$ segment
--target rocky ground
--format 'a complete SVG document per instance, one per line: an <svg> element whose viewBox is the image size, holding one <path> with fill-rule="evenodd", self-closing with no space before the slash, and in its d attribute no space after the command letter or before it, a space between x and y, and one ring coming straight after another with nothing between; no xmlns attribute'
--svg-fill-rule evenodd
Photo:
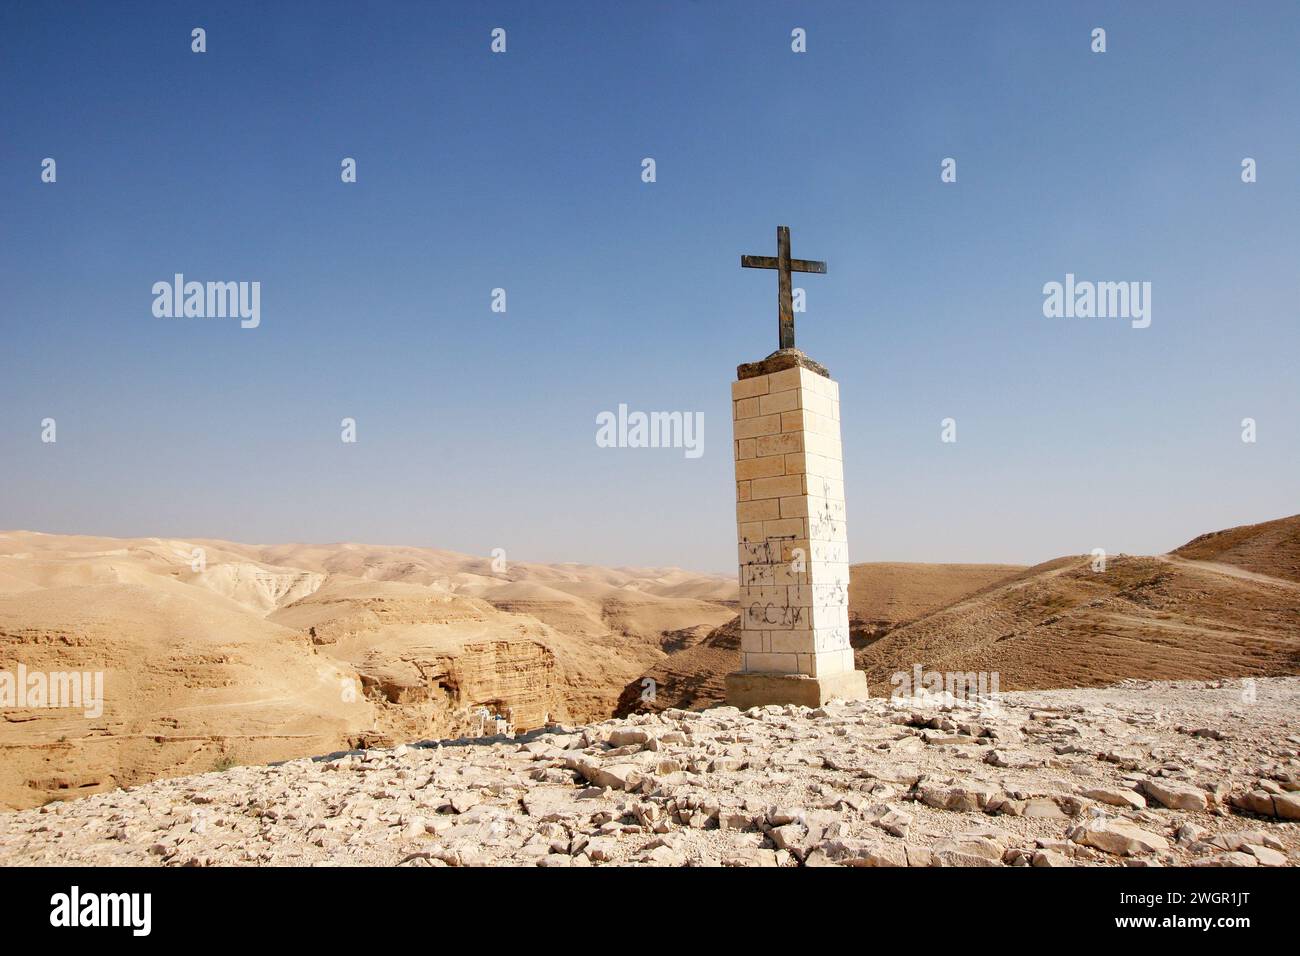
<svg viewBox="0 0 1300 956"><path fill-rule="evenodd" d="M1116 688L1005 693L996 709L876 699L815 710L793 707L664 711L578 728L552 727L520 737L414 745L171 779L0 816L0 864L179 865L755 865L1066 866L1145 865L1283 866L1300 864L1300 677L1266 680L1127 684Z"/></svg>

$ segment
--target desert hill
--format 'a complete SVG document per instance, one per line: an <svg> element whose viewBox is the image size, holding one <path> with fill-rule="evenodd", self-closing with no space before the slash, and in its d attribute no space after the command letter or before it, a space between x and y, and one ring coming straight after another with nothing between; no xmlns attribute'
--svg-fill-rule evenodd
<svg viewBox="0 0 1300 956"><path fill-rule="evenodd" d="M22 806L224 765L291 758L345 748L480 731L483 710L509 717L523 730L553 719L581 721L608 717L625 683L734 615L735 582L673 569L623 569L511 563L495 574L490 560L430 549L349 544L256 546L214 540L120 539L10 532L0 534L0 671L103 672L103 713L91 719L82 708L6 707L0 714L0 805Z"/></svg>
<svg viewBox="0 0 1300 956"><path fill-rule="evenodd" d="M1256 574L1300 582L1300 514L1263 523L1238 527L1202 535L1169 553L1173 557L1236 567Z"/></svg>
<svg viewBox="0 0 1300 956"><path fill-rule="evenodd" d="M855 628L885 631L918 618L929 612L968 596L1024 570L1025 566L989 564L863 563L852 566L849 590L850 614Z"/></svg>
<svg viewBox="0 0 1300 956"><path fill-rule="evenodd" d="M1202 536L1166 556L1114 556L1097 572L1090 556L1063 557L1025 570L1005 566L965 578L972 590L928 607L921 599L928 593L943 601L945 587L924 585L892 603L917 615L889 624L890 588L907 577L907 565L856 565L851 568L850 609L857 666L867 674L873 693L889 694L894 674L910 672L918 663L929 672L998 673L1000 691L1070 687L1099 687L1126 680L1196 680L1300 674L1300 586L1295 579L1299 516ZM738 667L738 636L730 625L710 634L698 647L672 656L646 675L656 682L656 701L642 699L642 681L628 684L620 699L620 714L682 706L700 707L723 702L725 694L719 672ZM937 570L930 577L945 586L961 577ZM1191 558L1200 553L1213 561Z"/></svg>
<svg viewBox="0 0 1300 956"><path fill-rule="evenodd" d="M1294 578L1300 546L1300 515L1203 535L1168 555L1148 557L1122 555L1108 559L1103 570L1095 570L1091 557L1062 558L1044 564L896 630L857 652L858 665L877 689L888 691L890 676L918 662L932 671L998 671L1002 690L1102 686L1126 679L1169 680L1276 676L1300 672L1300 586Z"/></svg>
<svg viewBox="0 0 1300 956"><path fill-rule="evenodd" d="M893 631L855 653L873 688L888 690L891 675L919 663L933 672L999 672L1001 690L1103 686L1127 679L1162 680L1276 676L1300 672L1300 588L1287 582L1265 583L1166 557L1111 557L1104 572L1093 571L1091 557L1057 559L972 598L961 601Z"/></svg>

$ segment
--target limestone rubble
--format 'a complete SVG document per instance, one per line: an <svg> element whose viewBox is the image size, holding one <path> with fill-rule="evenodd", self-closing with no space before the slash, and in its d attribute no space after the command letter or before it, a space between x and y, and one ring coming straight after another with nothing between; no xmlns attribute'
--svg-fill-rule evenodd
<svg viewBox="0 0 1300 956"><path fill-rule="evenodd" d="M833 702L820 709L785 707L665 711L575 728L553 726L518 738L444 741L170 779L0 816L0 864L306 865L999 866L1207 865L1288 867L1300 863L1300 677L1241 683L1228 681L1128 684L1113 688L1009 693L994 710L929 702Z"/></svg>

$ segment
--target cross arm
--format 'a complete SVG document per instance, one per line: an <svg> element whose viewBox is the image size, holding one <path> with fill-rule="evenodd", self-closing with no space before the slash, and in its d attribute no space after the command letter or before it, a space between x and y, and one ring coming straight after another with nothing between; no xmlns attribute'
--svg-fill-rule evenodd
<svg viewBox="0 0 1300 956"><path fill-rule="evenodd" d="M741 255L741 266L746 268L775 269L779 267L778 258L773 256L763 256ZM790 259L790 271L795 272L825 274L827 270L825 262L819 261L796 259Z"/></svg>
<svg viewBox="0 0 1300 956"><path fill-rule="evenodd" d="M790 267L792 272L797 272L821 274L826 274L827 270L826 262L822 261L795 259L790 260Z"/></svg>

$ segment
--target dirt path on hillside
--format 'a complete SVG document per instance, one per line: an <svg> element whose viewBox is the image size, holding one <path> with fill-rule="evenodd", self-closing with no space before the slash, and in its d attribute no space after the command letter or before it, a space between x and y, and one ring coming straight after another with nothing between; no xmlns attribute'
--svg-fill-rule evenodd
<svg viewBox="0 0 1300 956"><path fill-rule="evenodd" d="M1223 563L1182 558L1167 554L1154 556L1156 560L1189 570L1198 570L1249 581L1281 587L1294 591L1300 591L1300 583L1295 582L1250 571L1237 566Z"/></svg>

